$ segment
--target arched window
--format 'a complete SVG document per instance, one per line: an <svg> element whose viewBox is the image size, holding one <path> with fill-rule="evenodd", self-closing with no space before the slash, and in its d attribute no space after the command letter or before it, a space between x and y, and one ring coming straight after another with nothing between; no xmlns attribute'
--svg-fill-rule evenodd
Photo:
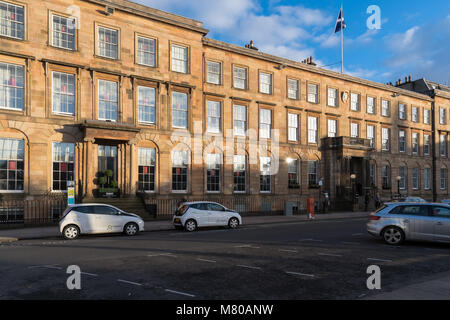
<svg viewBox="0 0 450 320"><path fill-rule="evenodd" d="M188 151L184 150L174 150L172 153L172 191L177 192L188 192L188 170L189 156Z"/></svg>

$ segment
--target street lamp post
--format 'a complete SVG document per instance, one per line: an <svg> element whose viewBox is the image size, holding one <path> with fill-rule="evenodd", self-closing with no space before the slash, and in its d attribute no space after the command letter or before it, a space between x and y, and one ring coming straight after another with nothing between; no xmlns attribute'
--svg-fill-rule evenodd
<svg viewBox="0 0 450 320"><path fill-rule="evenodd" d="M356 203L355 187L355 184L356 174L352 174L350 175L352 187L352 191L353 207L353 211Z"/></svg>

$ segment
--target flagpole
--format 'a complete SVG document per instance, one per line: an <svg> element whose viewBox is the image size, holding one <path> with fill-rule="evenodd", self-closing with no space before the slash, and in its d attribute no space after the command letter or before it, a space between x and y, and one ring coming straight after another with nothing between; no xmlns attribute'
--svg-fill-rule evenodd
<svg viewBox="0 0 450 320"><path fill-rule="evenodd" d="M344 56L343 41L343 32L344 28L343 27L343 23L341 19L341 73L343 73ZM343 11L343 7L341 2L341 14Z"/></svg>

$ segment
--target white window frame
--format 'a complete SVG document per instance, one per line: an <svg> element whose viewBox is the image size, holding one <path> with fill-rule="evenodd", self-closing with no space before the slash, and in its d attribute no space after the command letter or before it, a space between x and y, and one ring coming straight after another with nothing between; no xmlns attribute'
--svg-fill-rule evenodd
<svg viewBox="0 0 450 320"><path fill-rule="evenodd" d="M318 128L319 126L318 121L319 121L318 117L312 116L308 116L308 143L313 144L318 144Z"/></svg>
<svg viewBox="0 0 450 320"><path fill-rule="evenodd" d="M335 119L328 119L327 123L328 127L327 129L328 133L328 137L337 137L337 132L338 130L337 125L338 127L337 120Z"/></svg>
<svg viewBox="0 0 450 320"><path fill-rule="evenodd" d="M172 128L183 129L187 129L189 125L189 97L187 93L176 91L172 91L171 98L172 96L171 102L172 106L171 107L172 112L171 117L172 115L172 120L171 125L172 123ZM175 110L174 107L174 95L182 95L186 97L186 110L180 108ZM175 121L174 115L175 111L180 114L185 114L185 121L186 125L184 126L179 126L174 124L174 119Z"/></svg>
<svg viewBox="0 0 450 320"><path fill-rule="evenodd" d="M405 153L407 148L407 144L406 131L402 130L399 130L399 152L401 153Z"/></svg>
<svg viewBox="0 0 450 320"><path fill-rule="evenodd" d="M259 92L265 94L269 94L269 95L273 94L273 74L271 73L260 71L259 74Z"/></svg>
<svg viewBox="0 0 450 320"><path fill-rule="evenodd" d="M298 142L299 134L299 115L294 113L288 113L288 141Z"/></svg>
<svg viewBox="0 0 450 320"><path fill-rule="evenodd" d="M235 136L246 136L247 126L247 106L245 105L234 104L233 107L233 131ZM244 125L244 132L240 132L237 128L236 124L237 122L245 124ZM245 109L244 110L244 119L242 119L238 118L239 113L237 109L241 108Z"/></svg>
<svg viewBox="0 0 450 320"><path fill-rule="evenodd" d="M307 101L311 103L318 104L319 102L319 85L314 83L308 83L307 86ZM313 88L314 88L314 90L310 90Z"/></svg>
<svg viewBox="0 0 450 320"><path fill-rule="evenodd" d="M137 64L146 66L151 67L156 67L157 59L157 40L153 38L146 37L139 35L137 35ZM139 43L140 39L144 41L143 45L149 46L154 48L153 52L152 50L142 49L140 48ZM152 61L151 63L145 63L145 55L150 55L150 57ZM150 42L150 43L146 43L146 42Z"/></svg>
<svg viewBox="0 0 450 320"><path fill-rule="evenodd" d="M64 73L62 72L52 71L52 113L54 114L67 115L71 116L75 115L76 105L76 78L74 74ZM73 98L73 112L67 112L55 110L55 94L59 94L67 97L72 96ZM56 90L56 89L60 89L55 86L55 75L58 75L67 77L68 82L69 80L69 77L73 78L73 93L67 92L69 93L62 93ZM69 82L67 83L67 88L69 88Z"/></svg>
<svg viewBox="0 0 450 320"><path fill-rule="evenodd" d="M388 100L382 99L381 102L381 115L385 117L390 117L390 101Z"/></svg>
<svg viewBox="0 0 450 320"><path fill-rule="evenodd" d="M222 81L222 63L220 62L208 60L206 62L206 82L210 84L221 85ZM217 73L215 69L214 71L214 67L218 67L218 71ZM214 77L218 77L215 80Z"/></svg>
<svg viewBox="0 0 450 320"><path fill-rule="evenodd" d="M207 113L206 111L207 119L207 132L210 133L214 133L216 134L221 133L221 117L222 103L218 101L212 100L208 100L206 101L207 109ZM211 120L213 119L217 120L217 123L218 127L214 127L213 128ZM218 115L217 113L212 113L213 107L216 108L216 112L218 111Z"/></svg>
<svg viewBox="0 0 450 320"><path fill-rule="evenodd" d="M357 93L351 93L350 96L350 109L353 111L360 111L360 105L361 95Z"/></svg>
<svg viewBox="0 0 450 320"><path fill-rule="evenodd" d="M171 44L171 71L174 72L186 74L190 73L189 72L189 47L177 44ZM179 55L183 50L183 56Z"/></svg>
<svg viewBox="0 0 450 320"><path fill-rule="evenodd" d="M367 107L367 113L370 114L375 114L376 104L376 99L373 97L369 96L368 95L366 99ZM371 103L368 101L372 101Z"/></svg>
<svg viewBox="0 0 450 320"><path fill-rule="evenodd" d="M391 130L388 128L383 127L382 130L382 151L390 151L390 135Z"/></svg>
<svg viewBox="0 0 450 320"><path fill-rule="evenodd" d="M26 32L26 10L25 6L23 6L15 4L8 2L0 1L0 4L2 4L6 5L6 11L10 14L9 18L0 17L0 26L2 21L2 20L6 20L6 23L9 23L9 27L5 28L7 32L5 33L0 33L0 36L8 37L9 38L21 40L25 40ZM12 30L11 27L12 24L17 24L15 25L23 26L23 37L11 36L13 35L8 34L8 30L10 34ZM11 12L9 11L9 7L14 7L14 17L16 16L17 12L17 8L21 8L23 11L23 22L15 20L14 18L11 18ZM17 27L15 30L18 31ZM2 28L0 28L1 32Z"/></svg>
<svg viewBox="0 0 450 320"><path fill-rule="evenodd" d="M152 87L143 86L139 86L137 87L138 95L137 99L138 109L138 121L139 123L148 124L156 124L156 89ZM149 102L145 102L141 104L141 90L149 90L153 91L153 97L152 101ZM146 113L153 114L154 116L154 120L150 119L150 121L144 120L140 117L143 112L141 112L141 107L151 109Z"/></svg>
<svg viewBox="0 0 450 320"><path fill-rule="evenodd" d="M0 62L0 65L6 66L6 70L9 70L10 68L14 68L14 83L10 83L12 78L10 78L7 84L1 83L0 81L0 95L4 95L4 101L0 100L0 109L4 110L23 111L25 108L25 88L26 84L25 77L25 68L23 65L11 64L13 63ZM20 100L20 95L16 94L20 91L22 92L22 103L21 108L15 108L7 105L10 100L10 93L11 88L15 93L15 105L17 105L17 100ZM17 73L21 70L21 77L23 86L18 86L17 81ZM7 104L2 105L3 101Z"/></svg>
<svg viewBox="0 0 450 320"><path fill-rule="evenodd" d="M299 100L299 80L295 79L291 79L289 77L287 81L288 97L289 99L298 100Z"/></svg>
<svg viewBox="0 0 450 320"><path fill-rule="evenodd" d="M355 122L351 122L351 127L350 125L351 130L350 134L352 138L359 138L360 136L360 124Z"/></svg>
<svg viewBox="0 0 450 320"><path fill-rule="evenodd" d="M407 118L406 104L400 103L399 104L399 119L402 120L406 120Z"/></svg>
<svg viewBox="0 0 450 320"><path fill-rule="evenodd" d="M107 121L117 122L118 118L119 108L119 87L118 82L100 79L98 79L98 87L97 94L98 92L97 100L97 104L98 120ZM116 104L116 108L115 113L116 111L116 117L115 119L101 118L100 115L100 101L101 101L100 97L101 83L111 83L115 84L116 88L116 95L117 99L116 101L112 100L107 100L103 99L103 101Z"/></svg>
<svg viewBox="0 0 450 320"><path fill-rule="evenodd" d="M235 89L246 90L247 90L247 68L238 66L233 66L233 86ZM237 76L237 74L240 72L236 72L238 68L244 71L244 73L245 77L243 78ZM237 78L239 81L243 81L243 87L239 87L236 82Z"/></svg>
<svg viewBox="0 0 450 320"><path fill-rule="evenodd" d="M118 60L119 58L120 33L119 30L118 30L111 28L105 27L101 25L97 26L97 55L101 57L114 60ZM117 43L114 43L106 40L102 41L101 40L100 33L102 29L105 32L115 33L117 38ZM117 50L115 50L115 55L113 56L108 56L106 53L106 45L109 45ZM105 44L105 54L102 54L101 50L100 45L103 41Z"/></svg>
<svg viewBox="0 0 450 320"><path fill-rule="evenodd" d="M338 107L338 89L332 88L328 88L327 91L327 102L328 106L333 107Z"/></svg>
<svg viewBox="0 0 450 320"><path fill-rule="evenodd" d="M265 139L269 139L271 138L272 120L272 111L271 109L267 109L261 108L260 111L260 138ZM271 122L266 122L269 121Z"/></svg>
<svg viewBox="0 0 450 320"><path fill-rule="evenodd" d="M375 147L376 127L373 125L367 125L367 139L371 141L371 147L373 148ZM373 129L368 129L371 128Z"/></svg>

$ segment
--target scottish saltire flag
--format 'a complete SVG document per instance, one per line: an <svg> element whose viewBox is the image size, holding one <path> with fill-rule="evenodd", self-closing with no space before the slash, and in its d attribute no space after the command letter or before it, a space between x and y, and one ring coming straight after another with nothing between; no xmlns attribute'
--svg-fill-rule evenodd
<svg viewBox="0 0 450 320"><path fill-rule="evenodd" d="M343 11L342 7L341 7L338 18L337 19L335 30L335 33L339 32L344 29L346 28L346 24L344 20Z"/></svg>

